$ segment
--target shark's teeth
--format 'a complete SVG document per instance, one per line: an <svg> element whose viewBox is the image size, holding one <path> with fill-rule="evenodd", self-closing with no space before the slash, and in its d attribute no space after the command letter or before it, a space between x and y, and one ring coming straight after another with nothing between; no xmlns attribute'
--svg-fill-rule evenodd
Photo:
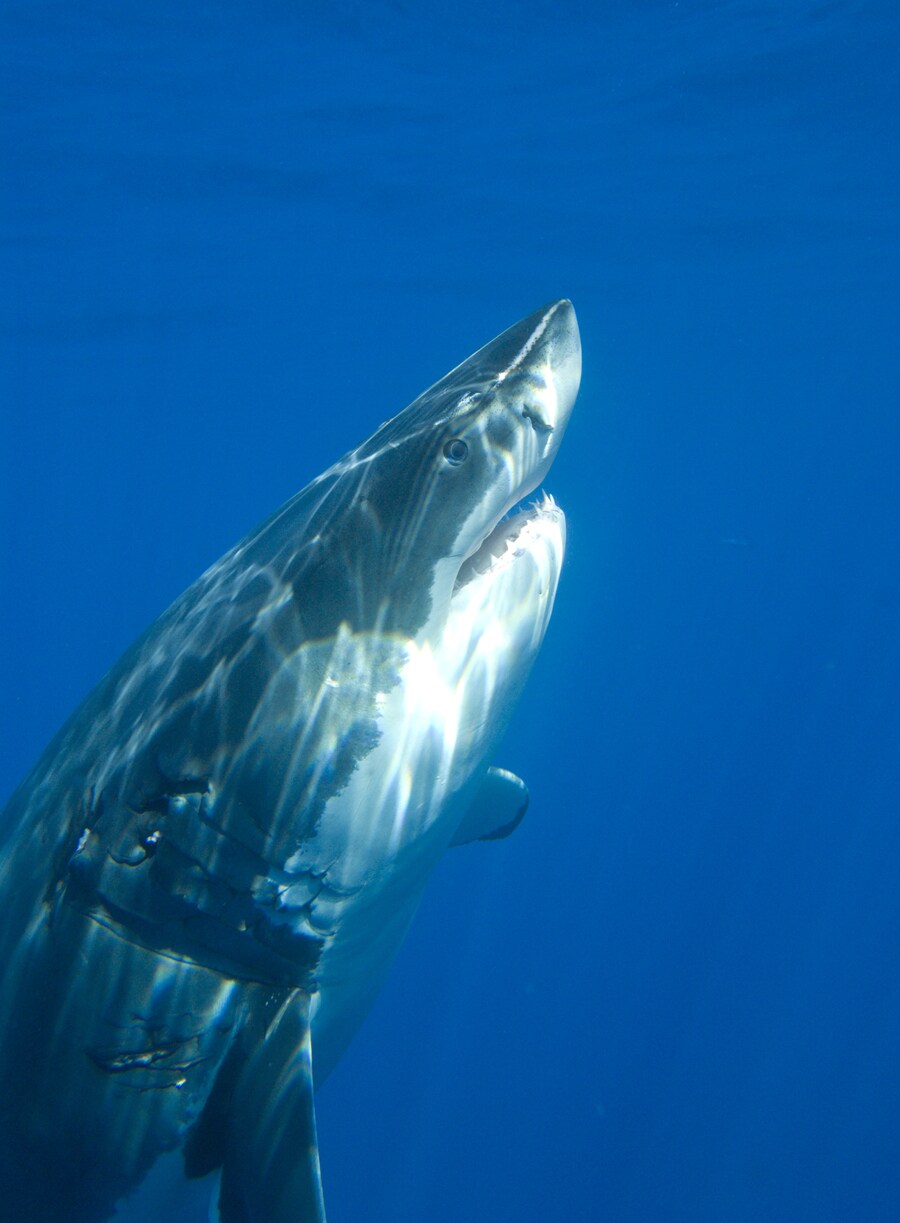
<svg viewBox="0 0 900 1223"><path fill-rule="evenodd" d="M557 504L551 495L544 493L525 507L520 504L514 507L499 521L477 549L461 564L454 587L454 594L471 581L497 567L507 556L514 556L521 551L519 540L531 523L544 516L555 517L559 512Z"/></svg>

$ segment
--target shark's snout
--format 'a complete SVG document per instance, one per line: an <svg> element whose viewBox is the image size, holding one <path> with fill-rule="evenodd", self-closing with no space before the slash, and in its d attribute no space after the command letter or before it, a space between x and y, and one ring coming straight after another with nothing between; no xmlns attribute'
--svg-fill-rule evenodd
<svg viewBox="0 0 900 1223"><path fill-rule="evenodd" d="M581 372L581 342L574 308L568 299L559 299L534 312L499 337L501 351L497 353L499 364L496 380L498 385L515 400L520 400L519 412L540 435L560 430L560 436L554 440L557 445L570 416L578 391Z"/></svg>
<svg viewBox="0 0 900 1223"><path fill-rule="evenodd" d="M582 366L582 357L580 335L574 308L569 300L563 299L554 304L548 324L548 332L544 347L555 393L555 410L551 424L554 429L565 428L568 422L579 390Z"/></svg>

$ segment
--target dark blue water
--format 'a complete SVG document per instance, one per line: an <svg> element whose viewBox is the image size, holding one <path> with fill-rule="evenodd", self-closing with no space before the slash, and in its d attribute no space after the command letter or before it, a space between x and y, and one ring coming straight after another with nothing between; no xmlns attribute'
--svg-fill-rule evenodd
<svg viewBox="0 0 900 1223"><path fill-rule="evenodd" d="M0 378L0 790L6 796L69 711L138 632L243 532L466 354L548 298L571 295L579 312L586 364L580 402L548 485L568 513L570 552L549 637L499 760L529 781L533 809L510 841L454 851L440 868L380 1003L318 1102L329 1223L544 1223L552 1219L635 1223L891 1223L900 1217L900 955L900 506L900 13L894 3L454 3L101 3L4 2L0 8L2 128ZM160 1206L172 1223L194 1223L200 1213Z"/></svg>

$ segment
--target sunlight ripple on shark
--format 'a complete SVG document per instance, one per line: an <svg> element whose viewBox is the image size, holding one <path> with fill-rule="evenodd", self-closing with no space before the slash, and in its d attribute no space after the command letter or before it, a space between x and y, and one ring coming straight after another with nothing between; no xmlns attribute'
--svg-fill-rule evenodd
<svg viewBox="0 0 900 1223"><path fill-rule="evenodd" d="M22 1223L100 1223L135 1189L161 1155L179 1150L188 1178L219 1171L218 1216L224 1223L320 1223L324 1217L312 1091L338 1060L377 993L437 861L449 845L505 836L524 814L528 792L517 776L487 766L542 641L551 613L564 551L564 516L551 497L519 505L541 483L557 451L577 395L582 357L574 310L562 299L531 315L470 357L282 507L206 572L139 638L64 726L6 807L0 855L0 1197L4 1216Z"/></svg>

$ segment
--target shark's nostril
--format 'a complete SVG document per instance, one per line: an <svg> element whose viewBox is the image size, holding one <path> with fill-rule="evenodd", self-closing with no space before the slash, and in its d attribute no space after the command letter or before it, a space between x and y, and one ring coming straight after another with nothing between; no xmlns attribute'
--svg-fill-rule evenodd
<svg viewBox="0 0 900 1223"><path fill-rule="evenodd" d="M539 408L532 404L524 404L522 408L522 415L525 420L529 421L536 432L540 435L545 435L552 432L552 426L546 421Z"/></svg>

